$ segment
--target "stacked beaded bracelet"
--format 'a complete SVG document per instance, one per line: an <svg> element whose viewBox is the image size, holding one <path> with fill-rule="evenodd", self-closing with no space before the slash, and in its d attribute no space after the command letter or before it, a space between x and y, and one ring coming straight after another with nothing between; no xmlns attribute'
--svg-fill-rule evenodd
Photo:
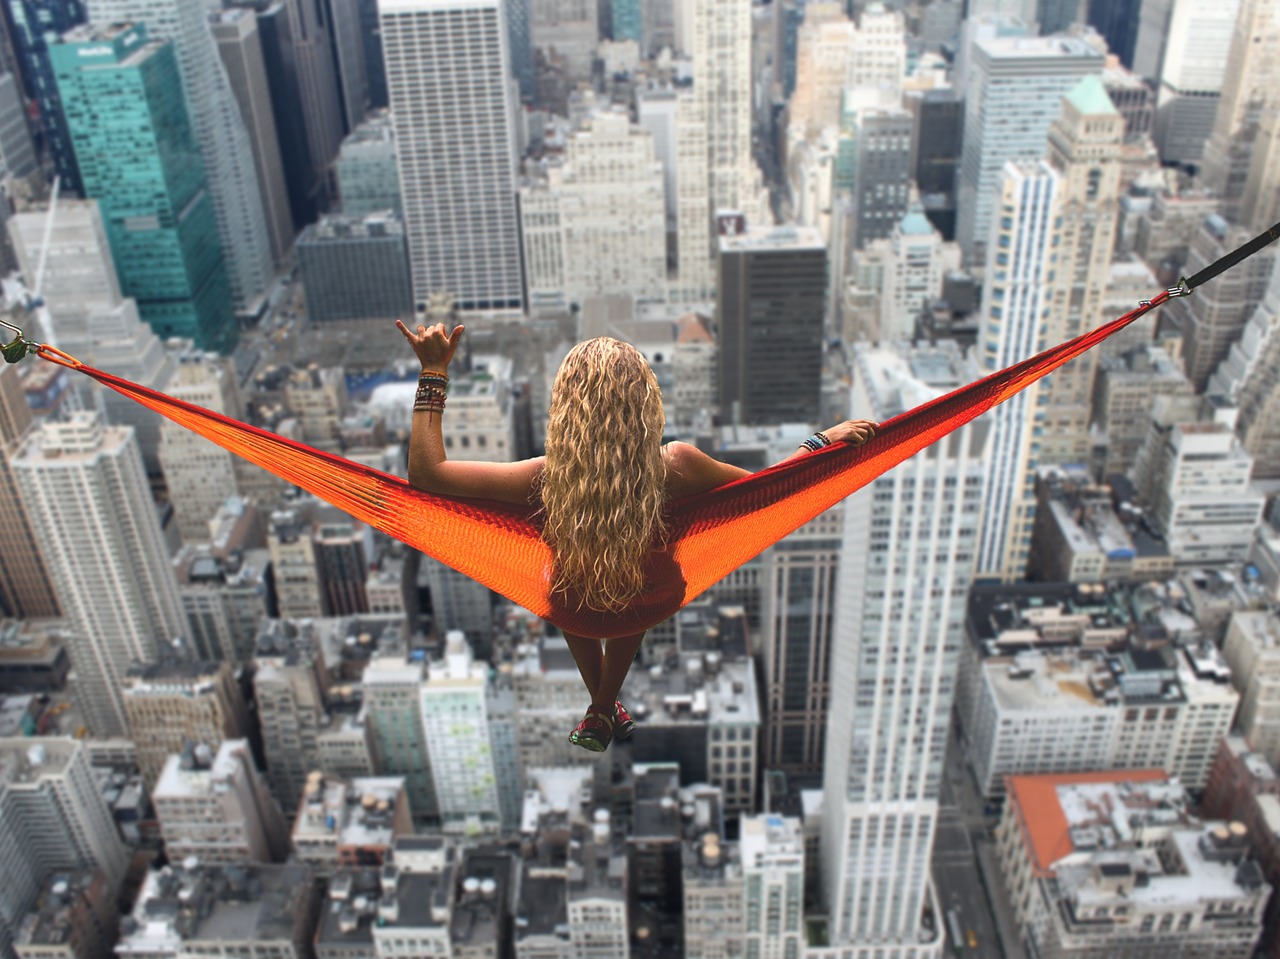
<svg viewBox="0 0 1280 959"><path fill-rule="evenodd" d="M429 413L443 413L449 381L447 374L441 371L423 370L420 375L415 400L414 411L425 411Z"/></svg>
<svg viewBox="0 0 1280 959"><path fill-rule="evenodd" d="M819 431L811 435L802 441L799 446L807 449L812 452L827 446L831 445L832 441L823 433Z"/></svg>

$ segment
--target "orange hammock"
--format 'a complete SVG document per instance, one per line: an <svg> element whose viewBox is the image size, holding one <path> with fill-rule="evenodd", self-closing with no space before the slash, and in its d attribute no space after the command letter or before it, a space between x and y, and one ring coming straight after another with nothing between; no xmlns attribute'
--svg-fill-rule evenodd
<svg viewBox="0 0 1280 959"><path fill-rule="evenodd" d="M447 497L415 490L403 479L281 437L95 369L48 345L29 344L31 350L47 360L75 369L477 581L570 633L601 638L630 634L656 625L748 560L872 480L1176 296L1191 292L1185 282L1108 324L880 424L874 438L862 446L837 444L765 469L705 493L670 502L668 547L651 555L648 565L649 590L623 611L612 615L579 608L550 591L553 558L528 508L481 500Z"/></svg>

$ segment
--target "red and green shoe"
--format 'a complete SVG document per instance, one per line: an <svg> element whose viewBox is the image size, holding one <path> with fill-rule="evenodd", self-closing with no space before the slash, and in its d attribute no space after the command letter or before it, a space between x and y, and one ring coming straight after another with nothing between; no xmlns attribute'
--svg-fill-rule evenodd
<svg viewBox="0 0 1280 959"><path fill-rule="evenodd" d="M628 740L638 725L620 701L614 701L614 735L621 740Z"/></svg>
<svg viewBox="0 0 1280 959"><path fill-rule="evenodd" d="M606 708L602 708L593 704L588 709L584 717L568 737L570 743L593 752L604 752L608 747L613 737L615 720Z"/></svg>

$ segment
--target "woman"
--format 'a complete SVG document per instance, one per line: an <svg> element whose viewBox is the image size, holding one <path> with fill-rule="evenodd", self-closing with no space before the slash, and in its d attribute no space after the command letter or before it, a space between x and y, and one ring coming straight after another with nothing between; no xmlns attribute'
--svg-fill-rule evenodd
<svg viewBox="0 0 1280 959"><path fill-rule="evenodd" d="M447 334L443 323L411 331L399 320L395 321L422 364L410 445L408 482L423 491L537 506L544 538L556 556L553 591L591 609L610 612L622 609L645 590L645 561L664 537L663 508L665 501L698 494L748 475L749 471L718 461L685 442L662 443L665 420L660 389L649 365L633 346L605 336L579 343L567 354L556 376L550 406L545 456L509 464L446 460L441 427L449 365L464 329L460 324ZM645 633L641 632L604 641L563 633L591 698L585 717L568 737L572 743L597 753L605 750L613 737L628 738L636 725L617 697ZM809 437L794 456L833 442L863 443L874 434L874 423L854 419Z"/></svg>

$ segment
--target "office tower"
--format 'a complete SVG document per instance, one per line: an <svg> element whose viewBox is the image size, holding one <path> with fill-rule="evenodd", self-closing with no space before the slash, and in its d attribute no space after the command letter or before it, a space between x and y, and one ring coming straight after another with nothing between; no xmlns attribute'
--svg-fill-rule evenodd
<svg viewBox="0 0 1280 959"><path fill-rule="evenodd" d="M168 756L151 795L169 861L179 864L194 856L203 864L281 863L288 853L286 823L256 765L247 739L233 739L214 747L204 743L187 743L180 753Z"/></svg>
<svg viewBox="0 0 1280 959"><path fill-rule="evenodd" d="M1190 799L1181 783L1169 782L1159 769L1097 772L1065 776L1017 776L1010 779L1010 797L996 833L1002 874L1006 879L1020 932L1035 954L1077 959L1095 955L1210 955L1239 959L1252 956L1262 931L1262 917L1271 888L1251 855L1243 824L1196 820L1189 816ZM1213 913L1231 911L1231 924L1205 920L1209 898L1218 904ZM1151 846L1142 838L1153 832L1162 837ZM1109 920L1098 925L1100 910Z"/></svg>
<svg viewBox="0 0 1280 959"><path fill-rule="evenodd" d="M176 585L132 430L104 426L97 413L81 412L62 423L47 423L31 437L12 461L19 489L48 564L59 603L71 629L70 651L76 674L76 697L91 732L102 737L123 735L127 729L122 690L127 669L136 661L154 660L159 650L185 634Z"/></svg>
<svg viewBox="0 0 1280 959"><path fill-rule="evenodd" d="M1156 397L1168 394L1192 395L1194 391L1179 362L1175 361L1164 348L1149 344L1122 356L1100 358L1098 365L1093 398L1094 422L1105 438L1106 456L1101 475L1127 475L1133 467L1150 425L1150 412Z"/></svg>
<svg viewBox="0 0 1280 959"><path fill-rule="evenodd" d="M295 54L290 14L282 3L273 3L264 7L254 7L275 124L289 206L295 232L314 220L319 209L323 208L325 186L313 160L304 111L299 68Z"/></svg>
<svg viewBox="0 0 1280 959"><path fill-rule="evenodd" d="M1062 100L1062 115L1050 127L1047 159L1059 176L1060 243L1054 251L1057 261L1056 278L1066 299L1057 298L1047 319L1047 343L1065 342L1111 318L1103 313L1105 293L1114 248L1124 121L1111 102L1099 77L1090 75L1081 80ZM1049 463L1087 463L1092 445L1089 428L1097 354L1091 352L1048 379L1043 387L1045 404L1038 458Z"/></svg>
<svg viewBox="0 0 1280 959"><path fill-rule="evenodd" d="M1143 6L1143 0L1087 0L1087 22L1103 36L1111 53L1115 54L1128 69L1136 69L1134 57L1138 36L1140 10Z"/></svg>
<svg viewBox="0 0 1280 959"><path fill-rule="evenodd" d="M1225 201L1224 213L1233 221L1237 220L1237 205L1242 195L1263 113L1280 77L1280 5L1274 0L1241 0L1226 61L1230 66L1225 74L1212 134L1206 144L1203 160L1203 178Z"/></svg>
<svg viewBox="0 0 1280 959"><path fill-rule="evenodd" d="M1238 214L1240 220L1254 234L1268 229L1280 219L1280 109L1276 109L1280 99L1273 98L1269 105L1262 110L1258 133L1255 140Z"/></svg>
<svg viewBox="0 0 1280 959"><path fill-rule="evenodd" d="M594 114L569 138L562 164L546 166L545 176L520 187L521 219L525 247L530 301L555 302L562 309L596 295L624 294L642 301L661 301L666 295L666 216L662 165L656 160L652 134L632 124L625 112L607 111Z"/></svg>
<svg viewBox="0 0 1280 959"><path fill-rule="evenodd" d="M85 192L100 203L123 294L135 297L144 318L160 336L182 336L194 339L200 347L229 352L237 339L237 328L204 167L187 116L175 52L171 44L149 41L143 26L120 25L104 28L82 26L64 35L50 50L68 126L80 163ZM107 112L105 103L120 104Z"/></svg>
<svg viewBox="0 0 1280 959"><path fill-rule="evenodd" d="M913 114L910 167L926 215L947 240L955 237L956 194L956 173L962 149L962 136L965 104L958 91L950 87L909 93L904 96L904 107Z"/></svg>
<svg viewBox="0 0 1280 959"><path fill-rule="evenodd" d="M689 53L693 59L694 96L706 130L708 187L711 211L734 210L743 214L749 224L763 224L768 213L760 175L752 154L752 99L751 54L752 17L750 0L710 0L692 5L690 13L692 38Z"/></svg>
<svg viewBox="0 0 1280 959"><path fill-rule="evenodd" d="M216 751L224 741L243 738L249 731L249 714L234 671L229 662L196 660L136 665L128 671L123 684L123 704L129 727L129 737L135 744L139 770L149 790L153 789L169 757L179 753L189 744L201 744Z"/></svg>
<svg viewBox="0 0 1280 959"><path fill-rule="evenodd" d="M530 19L529 24L531 44L549 58L552 52L562 58L569 76L575 80L585 80L590 76L593 58L600 39L598 4L593 0L529 0Z"/></svg>
<svg viewBox="0 0 1280 959"><path fill-rule="evenodd" d="M644 16L640 0L610 0L612 29L612 38L616 41L631 40L641 45L643 38L643 22Z"/></svg>
<svg viewBox="0 0 1280 959"><path fill-rule="evenodd" d="M1266 497L1251 482L1252 458L1242 447L1233 430L1236 411L1228 407L1201 410L1199 416L1188 418L1169 397L1161 397L1153 407L1151 428L1134 470L1151 524L1164 536L1174 560L1181 566L1245 561L1261 519Z"/></svg>
<svg viewBox="0 0 1280 959"><path fill-rule="evenodd" d="M853 248L860 248L870 241L888 236L907 213L911 190L910 143L914 124L911 115L904 110L894 109L857 110L849 120L850 130L856 142L856 169L853 191L854 208L853 235Z"/></svg>
<svg viewBox="0 0 1280 959"><path fill-rule="evenodd" d="M1205 391L1211 394L1229 397L1238 407L1236 434L1253 460L1253 477L1258 480L1280 478L1280 418L1280 342L1276 322L1280 309L1280 266L1274 268L1266 295L1223 361L1210 378Z"/></svg>
<svg viewBox="0 0 1280 959"><path fill-rule="evenodd" d="M361 12L357 3L346 0L329 0L325 7L325 14L328 19L327 27L331 36L343 132L351 133L363 122L369 100L368 78Z"/></svg>
<svg viewBox="0 0 1280 959"><path fill-rule="evenodd" d="M1250 257L1203 290L1200 298L1185 298L1187 302L1176 300L1167 307L1163 321L1182 335L1184 364L1188 377L1198 390L1202 390L1213 372L1228 355L1232 344L1236 341L1266 293L1276 259L1275 253L1264 249L1260 254ZM1252 231L1246 228L1230 226L1223 217L1215 214L1208 217L1194 237L1187 261L1181 269L1184 274L1191 275L1251 239Z"/></svg>
<svg viewBox="0 0 1280 959"><path fill-rule="evenodd" d="M510 60L499 0L452 2L448 0L389 0L380 7L383 44L387 61L391 109L396 119L397 143L415 302L422 303L435 293L450 293L461 312L504 312L521 310L523 302L519 229L515 184L515 142L509 84ZM422 102L434 105L430 112L417 109Z"/></svg>
<svg viewBox="0 0 1280 959"><path fill-rule="evenodd" d="M298 240L297 253L309 319L319 322L356 319L388 319L412 314L413 306L405 232L402 221L385 207L381 212L358 215L340 214L328 215L304 229Z"/></svg>
<svg viewBox="0 0 1280 959"><path fill-rule="evenodd" d="M957 238L971 265L985 262L986 244L1004 166L1007 161L1035 160L1043 156L1050 126L1061 114L1061 100L1085 75L1101 73L1104 57L1082 40L1074 38L997 37L976 41L969 50L969 74L965 105L963 148L957 178Z"/></svg>
<svg viewBox="0 0 1280 959"><path fill-rule="evenodd" d="M884 3L875 2L864 5L859 16L847 85L853 89L874 90L888 94L888 99L897 101L906 72L907 47L904 16L900 11L887 9Z"/></svg>
<svg viewBox="0 0 1280 959"><path fill-rule="evenodd" d="M1158 73L1152 74L1157 91L1154 139L1164 163L1196 164L1201 160L1205 146L1215 126L1215 118L1227 73L1235 23L1241 0L1230 0L1208 5L1189 0L1172 0L1163 38ZM1247 63L1231 63L1231 69L1248 68Z"/></svg>
<svg viewBox="0 0 1280 959"><path fill-rule="evenodd" d="M16 476L11 461L32 430L33 418L25 397L17 365L6 364L0 371L0 614L19 619L54 618L61 614L49 570L36 535L34 524L20 499Z"/></svg>
<svg viewBox="0 0 1280 959"><path fill-rule="evenodd" d="M16 178L25 178L37 170L36 152L29 128L22 94L15 74L6 72L0 75L0 167L7 174Z"/></svg>
<svg viewBox="0 0 1280 959"><path fill-rule="evenodd" d="M717 263L717 325L719 345L719 405L726 422L759 425L787 422L818 423L827 267L826 249L816 227L749 228L745 233L721 235ZM783 330L786 335L778 336L770 332Z"/></svg>
<svg viewBox="0 0 1280 959"><path fill-rule="evenodd" d="M0 848L3 852L6 880L0 887L0 952L11 956L14 934L26 913L36 905L37 896L48 873L57 870L96 870L102 874L112 898L124 879L130 858L91 769L83 742L70 738L29 737L0 740Z"/></svg>
<svg viewBox="0 0 1280 959"><path fill-rule="evenodd" d="M394 121L390 112L384 109L371 115L344 139L335 164L335 171L342 212L348 216L360 216L389 210L402 212L402 198L398 171Z"/></svg>
<svg viewBox="0 0 1280 959"><path fill-rule="evenodd" d="M421 662L407 662L397 657L379 657L370 661L363 674L364 701L366 706L375 765L379 776L404 776L415 821L439 819L440 811L436 796L431 757L428 751L422 709L423 666Z"/></svg>
<svg viewBox="0 0 1280 959"><path fill-rule="evenodd" d="M511 59L511 70L518 83L522 102L531 104L535 96L535 61L531 33L531 0L504 0L503 7Z"/></svg>
<svg viewBox="0 0 1280 959"><path fill-rule="evenodd" d="M332 214L305 228L298 238L296 249L309 320L315 322L358 319L388 319L412 316L413 304L405 230L402 221L388 210L360 215Z"/></svg>
<svg viewBox="0 0 1280 959"><path fill-rule="evenodd" d="M145 28L144 40L171 42L181 80L173 85L183 91L188 122L202 160L235 310L254 314L273 276L273 259L249 134L210 29L203 4L195 0L88 0L89 20L99 24L135 23ZM77 154L84 163L83 151L77 140Z"/></svg>
<svg viewBox="0 0 1280 959"><path fill-rule="evenodd" d="M300 809L292 825L292 843L297 859L309 865L318 876L325 879L333 877L336 871L353 867L381 866L390 863L392 849L399 836L413 836L413 821L402 777L360 777L349 781L336 777L326 777L318 770L308 776Z"/></svg>
<svg viewBox="0 0 1280 959"><path fill-rule="evenodd" d="M317 571L327 616L347 616L370 611L365 589L369 570L375 558L371 528L336 509L322 508L315 521L312 532Z"/></svg>
<svg viewBox="0 0 1280 959"><path fill-rule="evenodd" d="M745 954L770 959L803 954L807 941L804 925L804 894L805 850L799 819L770 815L745 818L741 825L740 851L743 883L742 907Z"/></svg>
<svg viewBox="0 0 1280 959"><path fill-rule="evenodd" d="M764 672L764 704L768 721L763 728L763 768L810 775L821 771L825 748L825 731L831 679L829 669L833 639L833 621L841 534L844 519L843 508L838 505L811 521L765 552L761 612L761 642Z"/></svg>
<svg viewBox="0 0 1280 959"><path fill-rule="evenodd" d="M70 138L48 49L51 36L59 36L87 20L83 0L6 0L8 22L13 25L10 34L22 79L22 88L29 98L34 100L39 112L39 131L63 190L72 196L81 195L82 187L76 157Z"/></svg>
<svg viewBox="0 0 1280 959"><path fill-rule="evenodd" d="M833 944L883 949L885 955L906 957L922 942L921 916L931 901L929 867L969 585L973 577L985 495L992 466L989 423L979 419L853 494L846 503L831 665L831 689L825 765L822 837L824 885ZM880 421L975 379L978 372L953 343L932 348L856 348L851 415Z"/></svg>
<svg viewBox="0 0 1280 959"><path fill-rule="evenodd" d="M980 342L980 362L985 374L1002 369L1049 346L1045 317L1052 310L1062 310L1061 285L1049 280L1055 264L1051 261L1060 236L1061 177L1045 161L1006 165L998 202L993 205L1001 216L992 220L987 258L988 289L983 305L988 333ZM1038 460L1040 423L1045 413L1039 399L1045 387L1038 382L992 411L992 474L989 481L986 522L983 527L976 570L979 576L1011 581L1023 578L1035 511L1034 476Z"/></svg>
<svg viewBox="0 0 1280 959"><path fill-rule="evenodd" d="M183 611L191 634L193 651L199 659L223 659L239 666L252 659L254 639L258 622L267 617L266 549L244 549L240 519L244 519L243 529L259 528L257 512L250 503L233 497L225 505L242 513L235 520L226 508L212 521L209 539L219 547L227 540L235 544L228 556L219 555L210 544L186 546L175 556L174 563Z"/></svg>
<svg viewBox="0 0 1280 959"><path fill-rule="evenodd" d="M242 118L251 149L273 264L280 267L292 246L294 233L274 112L257 20L252 11L242 8L229 8L210 16L210 28Z"/></svg>
<svg viewBox="0 0 1280 959"><path fill-rule="evenodd" d="M426 681L422 686L422 714L440 818L445 832L457 834L497 833L501 822L486 703L489 667L476 660L463 632L451 629L447 636L443 658L430 664Z"/></svg>
<svg viewBox="0 0 1280 959"><path fill-rule="evenodd" d="M185 543L210 542L209 524L229 497L237 495L237 476L232 454L175 423L165 420L160 427L159 461L180 534ZM233 418L240 418L241 412L233 367L216 355L190 351L179 355L175 376L167 388L169 395Z"/></svg>
<svg viewBox="0 0 1280 959"><path fill-rule="evenodd" d="M841 119L851 60L854 54L855 27L838 2L808 3L804 8L804 19L796 37L795 86L787 107L788 138L816 136L824 127L839 125Z"/></svg>
<svg viewBox="0 0 1280 959"><path fill-rule="evenodd" d="M671 292L672 302L706 302L714 295L714 272L712 256L711 198L703 185L708 182L708 166L709 160L706 125L701 121L701 107L696 97L688 91L678 92L675 107L675 213L677 284Z"/></svg>

